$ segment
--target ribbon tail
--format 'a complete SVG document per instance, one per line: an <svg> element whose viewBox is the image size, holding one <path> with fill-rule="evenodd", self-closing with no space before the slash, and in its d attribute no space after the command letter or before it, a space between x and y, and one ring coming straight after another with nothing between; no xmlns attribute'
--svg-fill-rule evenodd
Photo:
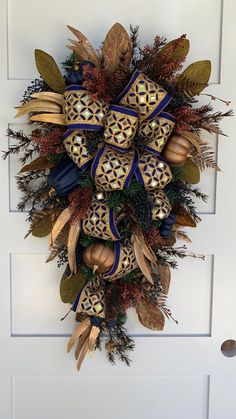
<svg viewBox="0 0 236 419"><path fill-rule="evenodd" d="M75 223L72 224L69 231L68 239L68 243L67 248L68 246L68 260L70 268L72 275L74 272L75 274L77 270L76 261L76 251L75 253L77 243L80 233L81 228L80 225L80 220Z"/></svg>
<svg viewBox="0 0 236 419"><path fill-rule="evenodd" d="M70 338L67 347L67 352L71 352L70 351L74 345L77 339L89 328L90 328L91 324L90 322L90 318L88 318L86 319L78 325L74 332Z"/></svg>
<svg viewBox="0 0 236 419"><path fill-rule="evenodd" d="M90 328L86 329L86 330L81 336L77 345L75 352L75 359L77 360L84 345L85 345L86 341L88 341L89 337L92 327L92 325Z"/></svg>
<svg viewBox="0 0 236 419"><path fill-rule="evenodd" d="M71 216L71 211L68 207L61 212L54 225L52 229L51 235L49 241L50 248L55 241L62 229L69 220Z"/></svg>
<svg viewBox="0 0 236 419"><path fill-rule="evenodd" d="M96 342L98 336L100 332L100 328L96 326L93 326L90 333L88 343L88 348L90 356L91 357L92 357L94 353L94 349Z"/></svg>

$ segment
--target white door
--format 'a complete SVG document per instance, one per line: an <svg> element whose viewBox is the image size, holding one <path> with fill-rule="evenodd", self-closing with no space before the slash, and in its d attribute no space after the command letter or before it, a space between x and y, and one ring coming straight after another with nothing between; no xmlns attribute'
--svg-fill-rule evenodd
<svg viewBox="0 0 236 419"><path fill-rule="evenodd" d="M225 120L222 127L229 136L209 139L216 147L219 165L223 173L216 174L212 169L202 177L202 189L211 196L208 202L198 207L202 221L197 230L188 232L193 242L189 250L206 255L205 261L190 258L179 264L179 271L172 271L172 282L169 297L169 305L179 325L167 322L164 333L151 332L141 326L131 311L128 328L136 343L136 350L131 354L133 362L130 368L123 365L110 366L103 353L96 352L93 360L87 359L78 375L72 354L66 355L67 340L75 325L72 314L62 323L59 318L66 312L66 306L59 302L59 289L60 271L55 264L45 264L48 241L31 237L23 241L28 226L23 222L27 214L17 211L18 194L14 178L18 168L15 157L8 162L0 161L1 210L0 318L0 419L55 419L77 418L150 419L236 419L235 387L236 383L236 358L225 357L221 351L221 344L228 339L236 339L235 320L236 316L235 243L235 187L236 129L235 118ZM97 46L113 22L119 21L128 28L129 23L139 25L143 43L150 42L157 33L172 39L186 32L191 42L189 61L211 58L213 64L212 83L207 92L232 101L232 107L236 107L235 71L236 67L235 36L234 30L236 7L234 0L198 0L100 0L60 2L55 0L1 0L0 28L1 36L0 62L1 70L1 149L6 149L5 131L8 124L25 129L24 123L15 124L13 107L17 105L25 88L36 75L33 50L39 48L46 50L61 62L67 53L64 47L69 34L64 25L69 24L82 30ZM224 109L222 102L215 102L216 108Z"/></svg>

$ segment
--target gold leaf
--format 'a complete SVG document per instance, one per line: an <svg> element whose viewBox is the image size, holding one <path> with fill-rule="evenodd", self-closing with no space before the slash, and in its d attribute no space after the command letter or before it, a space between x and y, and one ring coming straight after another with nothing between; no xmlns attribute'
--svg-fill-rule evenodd
<svg viewBox="0 0 236 419"><path fill-rule="evenodd" d="M84 286L86 284L86 280L81 272L77 272L76 274L69 275L70 270L67 268L64 273L61 279L60 286L60 296L63 303L68 303L73 304L75 300L75 299L80 291Z"/></svg>
<svg viewBox="0 0 236 419"><path fill-rule="evenodd" d="M67 223L70 219L72 214L70 208L68 207L61 212L54 225L52 230L50 239L49 244L51 247L55 241L62 230Z"/></svg>
<svg viewBox="0 0 236 419"><path fill-rule="evenodd" d="M60 106L64 105L63 104L63 95L58 93L52 92L37 92L39 93L35 93L31 94L31 98L41 99L42 100L46 100L57 104Z"/></svg>
<svg viewBox="0 0 236 419"><path fill-rule="evenodd" d="M39 221L34 224L33 224L31 232L33 236L40 238L49 235L52 229L52 221L51 216L45 216Z"/></svg>
<svg viewBox="0 0 236 419"><path fill-rule="evenodd" d="M52 56L41 50L37 49L35 51L35 58L36 66L41 76L46 83L56 92L63 93L66 87L64 79L55 61Z"/></svg>
<svg viewBox="0 0 236 419"><path fill-rule="evenodd" d="M60 113L61 109L58 105L48 101L44 100L39 100L35 99L26 103L19 108L17 114L15 115L15 119L25 114L27 114L31 112L43 112L56 113Z"/></svg>
<svg viewBox="0 0 236 419"><path fill-rule="evenodd" d="M78 41L69 40L75 45L71 46L66 46L70 49L74 51L80 61L88 60L92 62L97 66L99 67L100 65L99 59L97 54L95 50L90 42L84 34L78 30L68 25L67 24L67 28L77 37Z"/></svg>
<svg viewBox="0 0 236 419"><path fill-rule="evenodd" d="M181 213L177 214L175 222L178 226L185 227L196 227L196 223L195 221L187 211L183 208L181 209Z"/></svg>
<svg viewBox="0 0 236 419"><path fill-rule="evenodd" d="M105 38L103 46L103 50L104 62L105 67L108 72L114 72L120 62L121 57L124 55L124 60L123 64L128 67L131 61L132 54L132 50L131 43L129 35L123 26L116 22L108 32Z"/></svg>
<svg viewBox="0 0 236 419"><path fill-rule="evenodd" d="M79 337L88 329L91 329L92 326L91 325L90 318L88 317L77 326L74 332L71 336L68 342L67 348L67 352L71 352L70 351Z"/></svg>
<svg viewBox="0 0 236 419"><path fill-rule="evenodd" d="M185 138L195 147L198 152L200 152L201 148L200 146L202 142L200 137L196 133L189 131L182 130L178 130L178 134Z"/></svg>
<svg viewBox="0 0 236 419"><path fill-rule="evenodd" d="M202 61L198 61L191 64L187 67L179 77L177 82L177 86L178 90L181 90L185 92L190 96L199 95L203 89L207 86L211 73L211 62L208 60L204 60Z"/></svg>
<svg viewBox="0 0 236 419"><path fill-rule="evenodd" d="M66 125L66 123L65 118L63 114L37 114L39 115L34 115L29 118L32 121L43 122L56 124L61 125Z"/></svg>
<svg viewBox="0 0 236 419"><path fill-rule="evenodd" d="M158 57L160 57L160 60L164 53L168 55L168 52L174 50L171 54L171 59L173 62L177 61L181 59L185 59L189 51L189 47L190 47L188 39L174 39L165 45L158 54Z"/></svg>
<svg viewBox="0 0 236 419"><path fill-rule="evenodd" d="M182 169L182 179L187 182L191 184L195 184L199 183L200 179L200 170L190 158L187 158L185 164L181 167Z"/></svg>
<svg viewBox="0 0 236 419"><path fill-rule="evenodd" d="M140 246L139 242L137 242L134 238L134 244L133 242L135 256L136 260L141 271L148 281L152 284L153 284L152 274L152 270L151 267L147 261Z"/></svg>
<svg viewBox="0 0 236 419"><path fill-rule="evenodd" d="M171 276L170 269L168 265L158 264L158 270L162 287L164 294L168 294L170 284Z"/></svg>
<svg viewBox="0 0 236 419"><path fill-rule="evenodd" d="M136 311L138 315L139 320L143 326L147 327L148 329L155 330L159 330L157 331L163 330L165 322L165 320L164 316L162 312L157 306L150 302L144 299L141 300L141 301L136 304Z"/></svg>
<svg viewBox="0 0 236 419"><path fill-rule="evenodd" d="M55 166L55 164L49 161L48 161L46 157L39 157L37 158L28 164L22 167L22 168L19 173L23 173L29 171L33 171L44 170L49 169Z"/></svg>

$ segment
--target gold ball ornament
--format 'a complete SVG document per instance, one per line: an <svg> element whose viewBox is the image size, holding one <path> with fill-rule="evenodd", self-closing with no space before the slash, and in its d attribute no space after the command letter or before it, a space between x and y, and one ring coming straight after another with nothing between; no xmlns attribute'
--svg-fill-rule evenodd
<svg viewBox="0 0 236 419"><path fill-rule="evenodd" d="M174 134L167 142L167 143L162 153L165 160L170 163L176 165L183 165L186 161L187 156L189 153L192 146L190 142L185 138L177 134Z"/></svg>
<svg viewBox="0 0 236 419"><path fill-rule="evenodd" d="M94 271L92 272L104 273L109 271L113 265L114 263L115 258L115 254L112 249L106 246L101 243L94 243L96 244L92 244L85 249L83 253L83 259L86 265Z"/></svg>

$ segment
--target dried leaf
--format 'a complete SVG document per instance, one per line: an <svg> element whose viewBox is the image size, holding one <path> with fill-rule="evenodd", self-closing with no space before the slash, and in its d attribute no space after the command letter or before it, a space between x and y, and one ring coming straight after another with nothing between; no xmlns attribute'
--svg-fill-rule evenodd
<svg viewBox="0 0 236 419"><path fill-rule="evenodd" d="M43 79L54 91L59 93L63 93L66 87L66 85L63 77L55 61L52 56L41 50L37 49L35 51L35 60L37 69Z"/></svg>
<svg viewBox="0 0 236 419"><path fill-rule="evenodd" d="M109 72L114 72L120 62L121 57L125 58L124 59L123 63L127 68L131 61L132 56L132 52L131 41L129 35L123 26L116 22L108 32L105 38L103 46L104 65L106 70Z"/></svg>
<svg viewBox="0 0 236 419"><path fill-rule="evenodd" d="M181 240L186 242L191 243L191 239L188 236L184 231L181 231L177 229L175 233L176 239Z"/></svg>
<svg viewBox="0 0 236 419"><path fill-rule="evenodd" d="M171 54L171 59L173 62L178 61L181 59L185 59L189 51L189 41L190 40L181 38L179 39L175 39L166 44L160 51L157 56L160 57L160 60L164 53L164 55L168 55L168 52L174 50Z"/></svg>
<svg viewBox="0 0 236 419"><path fill-rule="evenodd" d="M199 153L195 153L193 156L193 160L196 165L198 166L201 171L205 170L207 168L212 168L218 171L221 171L215 159L215 152L212 146L206 143L201 144L201 145Z"/></svg>
<svg viewBox="0 0 236 419"><path fill-rule="evenodd" d="M96 326L92 326L92 328L89 336L88 345L90 357L92 357L94 352L94 348L96 343L97 338L100 332L100 328Z"/></svg>
<svg viewBox="0 0 236 419"><path fill-rule="evenodd" d="M70 351L77 340L88 328L91 328L91 325L90 318L87 318L79 324L76 328L74 332L70 338L68 342L67 348L67 352L71 352Z"/></svg>
<svg viewBox="0 0 236 419"><path fill-rule="evenodd" d="M80 233L81 228L80 224L80 220L70 225L71 226L69 231L68 240L68 260L71 272L74 273L76 273L77 269L76 262L76 247L77 243Z"/></svg>
<svg viewBox="0 0 236 419"><path fill-rule="evenodd" d="M65 208L60 214L55 223L52 230L50 240L49 245L52 246L59 234L70 219L72 214L71 210L69 208Z"/></svg>
<svg viewBox="0 0 236 419"><path fill-rule="evenodd" d="M50 262L51 261L59 254L62 249L67 243L68 240L69 226L70 225L66 224L59 234L58 236L52 245L50 249L50 253L46 261L46 263Z"/></svg>
<svg viewBox="0 0 236 419"><path fill-rule="evenodd" d="M159 330L157 331L163 330L165 322L165 320L164 316L162 312L157 306L150 302L144 299L140 300L142 301L136 303L136 311L138 315L139 320L143 326L144 326L151 330Z"/></svg>
<svg viewBox="0 0 236 419"><path fill-rule="evenodd" d="M55 164L51 162L48 161L46 157L38 157L38 158L34 160L28 164L22 167L22 168L19 173L23 173L29 171L36 171L49 169L55 166Z"/></svg>
<svg viewBox="0 0 236 419"><path fill-rule="evenodd" d="M200 152L201 147L201 138L196 133L189 131L182 130L178 130L178 134L185 138L195 147L198 152Z"/></svg>
<svg viewBox="0 0 236 419"><path fill-rule="evenodd" d="M41 99L42 100L46 100L57 104L60 106L64 105L63 104L63 95L58 93L52 92L39 92L31 94L31 98Z"/></svg>
<svg viewBox="0 0 236 419"><path fill-rule="evenodd" d="M34 223L33 223L31 232L33 236L41 238L46 236L49 235L52 229L52 220L51 216L45 216L40 220Z"/></svg>
<svg viewBox="0 0 236 419"><path fill-rule="evenodd" d="M65 118L63 114L55 114L45 113L47 114L42 114L34 115L29 118L31 121L42 122L51 123L61 125L66 125L66 123Z"/></svg>
<svg viewBox="0 0 236 419"><path fill-rule="evenodd" d="M191 184L195 184L199 183L200 179L200 170L190 158L187 158L185 164L181 167L182 169L182 179L187 182Z"/></svg>
<svg viewBox="0 0 236 419"><path fill-rule="evenodd" d="M168 294L170 284L171 276L170 269L168 265L158 264L158 270L162 287L164 294Z"/></svg>
<svg viewBox="0 0 236 419"><path fill-rule="evenodd" d="M191 64L187 67L179 77L177 84L177 88L182 91L191 96L199 95L203 89L207 86L211 73L211 62L208 60L204 60L202 61L198 61Z"/></svg>
<svg viewBox="0 0 236 419"><path fill-rule="evenodd" d="M80 354L77 365L77 370L79 371L86 355L88 351L88 340L83 347L83 348Z"/></svg>
<svg viewBox="0 0 236 419"><path fill-rule="evenodd" d="M151 267L145 258L145 257L139 243L138 242L134 240L134 249L135 257L139 267L143 274L152 285L153 283L152 275L152 271Z"/></svg>
<svg viewBox="0 0 236 419"><path fill-rule="evenodd" d="M75 52L75 53L80 61L88 60L92 62L97 66L99 67L100 66L100 62L97 54L95 50L90 42L84 34L78 30L68 25L67 24L67 28L77 37L78 41L72 41L74 45L72 46L66 46L70 49Z"/></svg>
<svg viewBox="0 0 236 419"><path fill-rule="evenodd" d="M41 112L56 113L60 113L61 109L58 105L46 100L42 100L34 99L26 103L19 108L17 113L15 116L15 118L21 117L22 115L27 114L33 112Z"/></svg>
<svg viewBox="0 0 236 419"><path fill-rule="evenodd" d="M78 273L67 276L70 271L67 267L61 279L60 286L60 296L63 303L68 303L73 304L75 300L75 299L80 291L84 286L86 284L86 280L81 272L76 272Z"/></svg>
<svg viewBox="0 0 236 419"><path fill-rule="evenodd" d="M87 341L88 341L91 329L87 329L80 338L75 351L75 359L77 360L86 342Z"/></svg>
<svg viewBox="0 0 236 419"><path fill-rule="evenodd" d="M182 208L180 213L176 216L175 224L182 227L196 227L196 223L195 221L187 211L183 208Z"/></svg>

